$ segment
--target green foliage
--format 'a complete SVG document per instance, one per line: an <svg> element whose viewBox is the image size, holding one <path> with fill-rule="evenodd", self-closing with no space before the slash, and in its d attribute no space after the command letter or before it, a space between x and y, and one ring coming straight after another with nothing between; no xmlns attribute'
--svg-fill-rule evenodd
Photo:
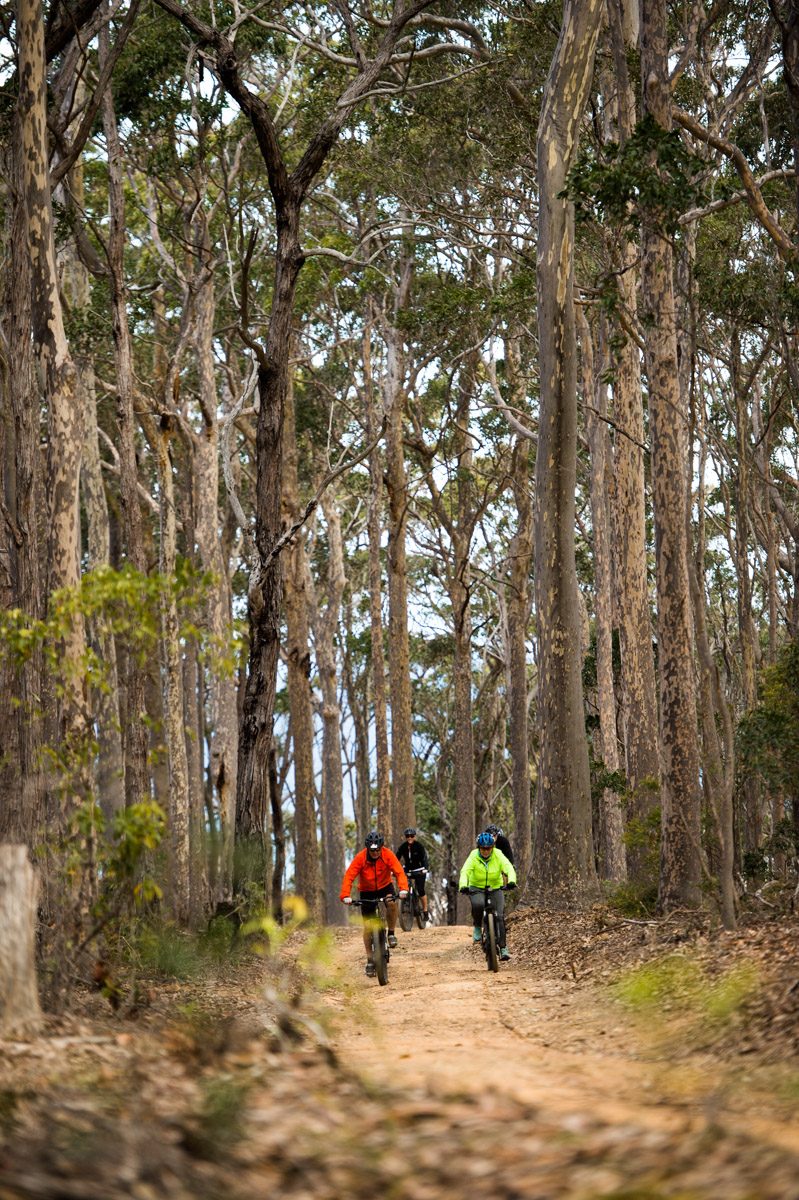
<svg viewBox="0 0 799 1200"><path fill-rule="evenodd" d="M701 178L705 171L705 164L688 150L678 131L665 131L648 115L638 122L629 139L622 146L614 142L606 143L601 149L587 148L578 157L570 173L562 196L574 202L577 220L609 220L619 225L637 229L645 212L653 217L664 231L672 235L677 231L680 214L703 200Z"/></svg>
<svg viewBox="0 0 799 1200"><path fill-rule="evenodd" d="M172 980L190 980L199 976L206 966L198 939L192 935L181 931L169 923L148 923L142 927L130 943L135 955L135 962L139 973L147 977Z"/></svg>
<svg viewBox="0 0 799 1200"><path fill-rule="evenodd" d="M212 1076L203 1080L201 1085L202 1097L199 1109L187 1135L188 1144L191 1150L201 1157L213 1161L220 1159L247 1133L243 1115L251 1085L250 1081L226 1073Z"/></svg>
<svg viewBox="0 0 799 1200"><path fill-rule="evenodd" d="M775 664L765 669L761 676L759 702L756 708L744 715L738 725L736 735L740 779L759 778L773 791L783 791L790 796L799 795L799 640L793 640L782 649Z"/></svg>
<svg viewBox="0 0 799 1200"><path fill-rule="evenodd" d="M661 837L661 812L659 806L652 806L643 816L630 818L626 823L624 837L625 847L634 853L639 865L638 878L614 886L609 892L608 899L610 907L624 915L638 917L653 916L657 910L659 865ZM657 790L657 782L653 781L642 781L637 790ZM628 803L632 793L626 792L624 798Z"/></svg>
<svg viewBox="0 0 799 1200"><path fill-rule="evenodd" d="M670 955L627 972L612 988L614 995L629 1008L649 1017L668 1014L690 1018L692 1022L717 1026L727 1024L760 987L758 973L753 965L745 964L734 967L712 979L697 960L684 955Z"/></svg>

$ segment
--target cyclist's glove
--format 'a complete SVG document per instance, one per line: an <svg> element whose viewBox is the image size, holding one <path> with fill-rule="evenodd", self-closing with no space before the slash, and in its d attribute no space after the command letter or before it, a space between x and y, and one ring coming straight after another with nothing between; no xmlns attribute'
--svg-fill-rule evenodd
<svg viewBox="0 0 799 1200"><path fill-rule="evenodd" d="M403 898L407 897L409 891L405 890L400 890L399 893L399 898Z"/></svg>
<svg viewBox="0 0 799 1200"><path fill-rule="evenodd" d="M506 886L507 890L514 890L517 886L515 882L509 881Z"/></svg>
<svg viewBox="0 0 799 1200"><path fill-rule="evenodd" d="M343 899L343 903L347 905L351 905L353 901L351 897L346 897L344 898Z"/></svg>
<svg viewBox="0 0 799 1200"><path fill-rule="evenodd" d="M468 887L461 887L459 890L461 894L468 895L469 891Z"/></svg>

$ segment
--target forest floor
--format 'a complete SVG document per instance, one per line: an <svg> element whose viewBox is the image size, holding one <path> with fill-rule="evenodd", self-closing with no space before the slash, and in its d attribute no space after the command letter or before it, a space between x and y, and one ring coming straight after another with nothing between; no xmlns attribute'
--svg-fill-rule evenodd
<svg viewBox="0 0 799 1200"><path fill-rule="evenodd" d="M335 930L322 940L297 933L268 959L241 954L201 981L149 985L146 1005L114 1014L99 996L86 996L71 1015L49 1020L42 1036L31 1042L0 1042L0 1200L21 1197L160 1200L273 1195L293 1200L441 1200L478 1194L497 1200L666 1200L799 1200L799 921L771 920L730 936L667 922L631 922L599 909L579 917L524 909L508 922L512 960L493 975L464 927L432 927L400 936L387 988L364 976L360 929Z"/></svg>

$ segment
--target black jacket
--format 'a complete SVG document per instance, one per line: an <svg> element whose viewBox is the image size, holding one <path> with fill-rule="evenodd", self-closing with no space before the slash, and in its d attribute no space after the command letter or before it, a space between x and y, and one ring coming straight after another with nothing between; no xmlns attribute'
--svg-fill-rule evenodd
<svg viewBox="0 0 799 1200"><path fill-rule="evenodd" d="M513 856L509 840L503 833L498 834L495 842L496 848L502 852L511 863L515 865Z"/></svg>
<svg viewBox="0 0 799 1200"><path fill-rule="evenodd" d="M419 867L429 868L428 857L425 847L417 840L410 844L404 841L397 849L396 854L406 871L421 868Z"/></svg>

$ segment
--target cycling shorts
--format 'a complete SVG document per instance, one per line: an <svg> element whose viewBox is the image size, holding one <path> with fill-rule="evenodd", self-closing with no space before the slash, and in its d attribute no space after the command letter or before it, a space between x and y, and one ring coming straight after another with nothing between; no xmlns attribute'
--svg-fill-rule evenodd
<svg viewBox="0 0 799 1200"><path fill-rule="evenodd" d="M373 917L377 911L378 903L380 899L389 898L393 898L394 894L394 888L392 883L376 891L359 892L359 897L361 904L361 911L364 918Z"/></svg>

